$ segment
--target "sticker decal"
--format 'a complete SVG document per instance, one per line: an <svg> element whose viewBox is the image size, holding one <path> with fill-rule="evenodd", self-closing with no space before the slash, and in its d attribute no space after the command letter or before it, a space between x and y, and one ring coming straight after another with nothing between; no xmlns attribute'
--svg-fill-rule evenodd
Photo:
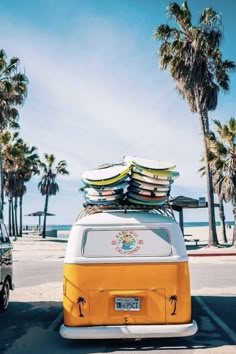
<svg viewBox="0 0 236 354"><path fill-rule="evenodd" d="M79 297L77 300L77 302L79 310L79 317L84 317L84 314L83 316L81 305L84 306L86 304L86 300L82 297Z"/></svg>
<svg viewBox="0 0 236 354"><path fill-rule="evenodd" d="M137 232L129 230L124 230L126 231L121 231L116 234L115 236L115 240L112 241L112 245L115 246L115 251L116 251L122 255L131 255L135 253L140 250L141 246L143 243L143 239L140 239L140 238Z"/></svg>
<svg viewBox="0 0 236 354"><path fill-rule="evenodd" d="M172 295L171 297L170 295L169 301L172 305L173 302L173 310L171 314L172 316L175 315L176 315L176 311L178 300L177 295Z"/></svg>

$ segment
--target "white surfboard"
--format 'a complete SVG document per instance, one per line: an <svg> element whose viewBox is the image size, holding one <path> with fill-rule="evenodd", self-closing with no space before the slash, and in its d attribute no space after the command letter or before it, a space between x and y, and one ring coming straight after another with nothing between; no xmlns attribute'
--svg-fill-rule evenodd
<svg viewBox="0 0 236 354"><path fill-rule="evenodd" d="M132 180L130 184L131 187L136 187L140 188L144 190L153 191L158 191L162 192L166 191L166 192L170 190L170 187L166 185L156 185L136 180Z"/></svg>
<svg viewBox="0 0 236 354"><path fill-rule="evenodd" d="M164 185L169 186L171 182L172 181L166 180L155 178L150 177L146 176L136 173L132 173L131 175L131 179L133 180L137 180L139 181L148 183L156 185Z"/></svg>
<svg viewBox="0 0 236 354"><path fill-rule="evenodd" d="M90 187L85 187L84 190L85 194L90 197L91 196L103 196L112 195L116 195L120 193L122 193L123 189L124 188L116 190L114 189L105 189L99 188L101 189L97 189Z"/></svg>
<svg viewBox="0 0 236 354"><path fill-rule="evenodd" d="M113 195L97 196L90 196L86 195L86 201L91 202L89 201L94 202L101 202L108 201L106 202L112 201L116 201L122 198L122 195Z"/></svg>
<svg viewBox="0 0 236 354"><path fill-rule="evenodd" d="M141 189L142 188L129 187L129 189L128 191L132 192L130 193L135 193L137 195L153 197L164 197L169 193L169 189L166 191L157 191Z"/></svg>
<svg viewBox="0 0 236 354"><path fill-rule="evenodd" d="M172 163L167 162L163 162L152 160L145 159L132 156L125 156L124 159L125 162L131 165L142 167L149 170L173 170L176 166Z"/></svg>

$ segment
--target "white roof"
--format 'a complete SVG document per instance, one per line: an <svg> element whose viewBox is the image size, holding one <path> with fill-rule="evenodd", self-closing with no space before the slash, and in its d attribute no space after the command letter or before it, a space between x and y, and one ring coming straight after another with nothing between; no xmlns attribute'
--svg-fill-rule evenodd
<svg viewBox="0 0 236 354"><path fill-rule="evenodd" d="M104 225L102 224L111 225L130 224L134 225L141 224L156 224L160 223L164 224L169 223L177 223L174 219L157 213L153 213L141 211L127 211L121 210L119 211L110 211L95 213L94 214L85 216L76 220L75 225Z"/></svg>

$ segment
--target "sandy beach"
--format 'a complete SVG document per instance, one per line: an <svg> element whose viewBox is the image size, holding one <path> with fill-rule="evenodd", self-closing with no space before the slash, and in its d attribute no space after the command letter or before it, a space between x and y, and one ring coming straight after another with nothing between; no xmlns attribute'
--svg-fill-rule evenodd
<svg viewBox="0 0 236 354"><path fill-rule="evenodd" d="M206 243L208 242L209 234L209 227L207 226L203 226L205 227L186 227L184 228L184 232L185 238L189 239L190 240L199 239L200 241L200 243ZM233 227L229 228L226 228L226 234L228 242L230 242L232 241L233 233ZM217 226L217 230L218 242L220 243L224 243L224 241L222 235L222 230L221 226Z"/></svg>

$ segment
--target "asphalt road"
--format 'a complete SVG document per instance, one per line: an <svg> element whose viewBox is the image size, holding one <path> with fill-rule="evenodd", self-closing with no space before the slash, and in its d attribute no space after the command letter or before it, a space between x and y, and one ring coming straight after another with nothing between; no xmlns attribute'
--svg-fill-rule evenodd
<svg viewBox="0 0 236 354"><path fill-rule="evenodd" d="M236 257L231 256L227 256L223 257L220 256L216 257L189 257L190 274L191 282L191 290L208 289L210 288L224 291L225 288L231 288L232 286L236 286L236 276L235 271L236 261Z"/></svg>
<svg viewBox="0 0 236 354"><path fill-rule="evenodd" d="M49 259L38 258L33 263L31 259L17 260L14 264L14 283L17 288L32 286L43 284L45 283L45 273L46 275L47 282L62 282L63 276L63 259L60 258L53 261Z"/></svg>
<svg viewBox="0 0 236 354"><path fill-rule="evenodd" d="M236 353L236 347L236 274L235 270L236 262L236 257L194 257L190 262L191 279L193 298L193 318L198 322L199 330L194 337L174 339L141 340L137 341L125 340L75 341L62 339L58 332L61 321L61 301L22 302L12 301L7 312L0 315L0 353L9 354L43 354L104 353L120 354L125 353L133 354L138 353L189 353ZM61 282L62 278L63 259L48 260L40 258L33 263L28 259L15 262L15 282L17 287L41 285L45 284L45 274L47 274L47 283L54 282Z"/></svg>
<svg viewBox="0 0 236 354"><path fill-rule="evenodd" d="M236 275L235 273L236 257L229 256L227 257L203 257L189 258L191 282L191 289L194 290L205 288L212 288L223 289L226 287L231 287L234 283L236 287ZM31 259L17 260L14 264L14 282L17 288L21 287L39 285L45 283L45 274L47 274L47 282L55 282L62 281L63 273L63 259L61 258L53 260L49 259L43 259L42 257L33 261Z"/></svg>

